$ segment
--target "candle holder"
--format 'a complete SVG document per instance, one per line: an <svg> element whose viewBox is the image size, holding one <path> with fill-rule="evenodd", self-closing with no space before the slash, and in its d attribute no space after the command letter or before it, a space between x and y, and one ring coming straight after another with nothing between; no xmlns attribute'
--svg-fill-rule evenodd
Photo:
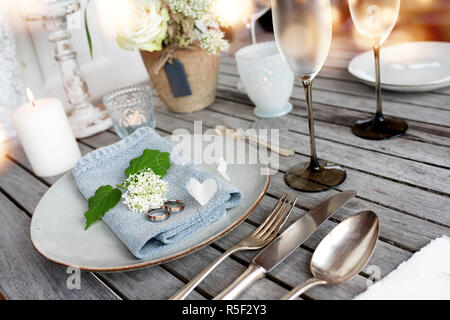
<svg viewBox="0 0 450 320"><path fill-rule="evenodd" d="M69 0L50 3L42 9L35 12L28 12L25 17L27 21L33 21L42 20L44 28L49 32L48 40L54 44L54 49L55 59L59 64L63 85L65 91L70 105L69 120L73 131L76 138L84 138L105 130L111 127L112 123L107 113L103 108L93 105L89 100L90 98L87 85L76 59L77 55L70 42L71 34L67 27L67 16L80 10L80 4L78 0Z"/></svg>

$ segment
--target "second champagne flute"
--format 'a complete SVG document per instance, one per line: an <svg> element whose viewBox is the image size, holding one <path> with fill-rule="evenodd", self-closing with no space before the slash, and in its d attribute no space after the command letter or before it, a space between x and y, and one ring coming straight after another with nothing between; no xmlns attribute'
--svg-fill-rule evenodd
<svg viewBox="0 0 450 320"><path fill-rule="evenodd" d="M374 140L378 140L387 139L399 136L405 133L408 127L407 123L403 120L393 118L384 116L382 110L381 88L380 77L380 48L391 32L397 20L400 6L400 0L348 0L351 16L357 30L371 42L374 54L375 68L376 102L376 113L373 119L356 121L352 126L352 130L354 134L362 138Z"/></svg>
<svg viewBox="0 0 450 320"><path fill-rule="evenodd" d="M312 106L312 82L321 69L328 55L332 36L332 21L330 0L272 0L272 8L273 22L276 42L280 52L293 72L304 85L308 115L311 152L310 162L295 166L289 169L285 176L285 181L291 187L303 191L315 192L329 189L343 182L346 177L346 172L340 167L317 158L315 140L313 111Z"/></svg>

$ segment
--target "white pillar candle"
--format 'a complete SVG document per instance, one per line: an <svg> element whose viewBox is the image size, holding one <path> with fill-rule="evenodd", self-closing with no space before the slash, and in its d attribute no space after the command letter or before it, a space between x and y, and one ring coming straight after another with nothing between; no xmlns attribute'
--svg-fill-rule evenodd
<svg viewBox="0 0 450 320"><path fill-rule="evenodd" d="M14 110L12 114L12 120L25 153L29 160L33 170L37 176L46 177L58 175L71 169L81 157L80 151L62 104L58 99L51 98L35 100L28 88L27 92L30 102Z"/></svg>

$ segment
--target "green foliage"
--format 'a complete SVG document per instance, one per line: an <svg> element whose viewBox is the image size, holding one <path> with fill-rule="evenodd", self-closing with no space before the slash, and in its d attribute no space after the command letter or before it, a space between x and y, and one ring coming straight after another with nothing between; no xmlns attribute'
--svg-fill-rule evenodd
<svg viewBox="0 0 450 320"><path fill-rule="evenodd" d="M89 206L89 210L85 212L86 222L86 230L95 222L104 216L107 212L118 204L121 198L122 194L120 190L109 185L98 188L94 196L88 199Z"/></svg>

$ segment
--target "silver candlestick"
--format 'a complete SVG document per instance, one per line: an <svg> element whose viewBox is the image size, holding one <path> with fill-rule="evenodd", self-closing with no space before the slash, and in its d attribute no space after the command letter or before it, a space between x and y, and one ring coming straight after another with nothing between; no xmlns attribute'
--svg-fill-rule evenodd
<svg viewBox="0 0 450 320"><path fill-rule="evenodd" d="M71 33L67 27L67 16L80 10L80 4L78 0L66 0L49 3L42 11L26 13L26 20L31 21L42 20L44 27L49 33L48 40L54 44L54 49L55 59L59 65L64 88L70 105L69 119L73 131L76 138L84 138L105 130L111 127L112 123L108 115L104 109L94 106L89 100L90 98L87 85L82 74L76 58L77 54L74 50L70 41Z"/></svg>

